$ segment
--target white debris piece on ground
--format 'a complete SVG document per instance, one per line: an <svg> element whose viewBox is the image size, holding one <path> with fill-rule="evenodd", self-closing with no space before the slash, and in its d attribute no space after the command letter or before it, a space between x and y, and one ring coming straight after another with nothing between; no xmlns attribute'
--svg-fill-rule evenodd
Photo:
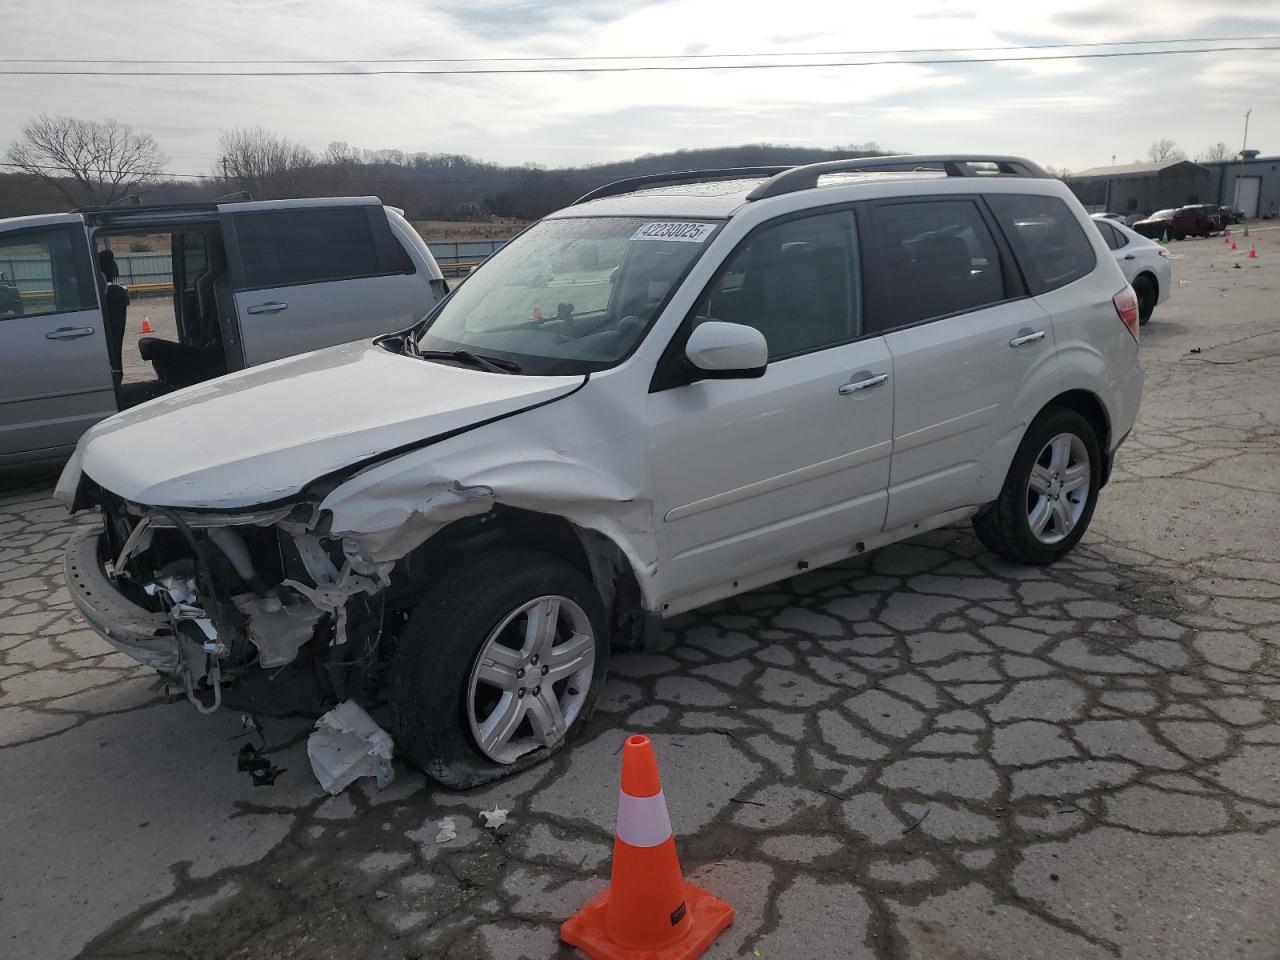
<svg viewBox="0 0 1280 960"><path fill-rule="evenodd" d="M509 810L501 808L496 808L492 811L486 810L480 810L480 816L484 819L486 827L496 830L502 826L507 822Z"/></svg>
<svg viewBox="0 0 1280 960"><path fill-rule="evenodd" d="M308 739L307 752L314 773L323 788L331 795L337 795L358 778L374 776L379 788L385 788L395 776L392 764L393 744L391 736L384 730L355 702L347 700L326 713L317 721L315 730Z"/></svg>
<svg viewBox="0 0 1280 960"><path fill-rule="evenodd" d="M446 818L439 821L438 825L440 829L435 839L437 843L443 843L451 841L457 838L456 827L454 821L450 818Z"/></svg>

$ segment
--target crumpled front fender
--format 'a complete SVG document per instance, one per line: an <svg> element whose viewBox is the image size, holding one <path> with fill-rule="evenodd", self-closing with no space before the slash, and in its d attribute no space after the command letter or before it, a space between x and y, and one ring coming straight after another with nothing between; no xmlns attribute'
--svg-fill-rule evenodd
<svg viewBox="0 0 1280 960"><path fill-rule="evenodd" d="M406 454L363 471L332 490L319 507L331 516L330 533L353 541L363 556L375 564L398 560L454 521L487 512L500 504L558 517L605 536L616 545L631 563L646 609L658 608L653 591L657 552L652 497L648 482L646 434L634 413L609 405L594 404L580 394L570 402L549 405ZM583 438L581 446L565 445L565 437Z"/></svg>

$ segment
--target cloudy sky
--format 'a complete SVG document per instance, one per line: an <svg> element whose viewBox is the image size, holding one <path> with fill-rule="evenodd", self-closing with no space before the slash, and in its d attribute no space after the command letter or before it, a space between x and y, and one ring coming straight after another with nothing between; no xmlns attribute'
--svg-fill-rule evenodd
<svg viewBox="0 0 1280 960"><path fill-rule="evenodd" d="M0 76L0 148L12 141L26 117L39 112L117 118L156 135L176 172L209 172L219 129L263 124L320 149L336 139L361 147L463 153L490 160L556 165L603 161L686 147L766 142L822 146L870 141L911 152L991 150L1025 155L1042 163L1075 169L1140 159L1153 139L1169 136L1191 155L1222 139L1238 150L1245 109L1253 107L1249 145L1280 154L1280 50L1246 53L992 64L567 75L238 77ZM826 0L439 0L112 0L4 0L0 12L0 60L30 59L26 69L44 69L44 58L296 59L487 58L856 51L1280 35L1280 0L1151 0L1147 3L931 0L868 4ZM147 69L120 65L63 65L74 69Z"/></svg>

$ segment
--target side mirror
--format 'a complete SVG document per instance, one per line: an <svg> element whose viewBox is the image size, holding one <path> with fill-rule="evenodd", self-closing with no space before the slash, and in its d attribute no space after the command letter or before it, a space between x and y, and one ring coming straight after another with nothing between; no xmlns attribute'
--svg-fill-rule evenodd
<svg viewBox="0 0 1280 960"><path fill-rule="evenodd" d="M686 360L702 378L715 379L755 378L764 375L768 360L768 347L765 337L759 330L745 325L709 320L701 323L692 331L685 348Z"/></svg>

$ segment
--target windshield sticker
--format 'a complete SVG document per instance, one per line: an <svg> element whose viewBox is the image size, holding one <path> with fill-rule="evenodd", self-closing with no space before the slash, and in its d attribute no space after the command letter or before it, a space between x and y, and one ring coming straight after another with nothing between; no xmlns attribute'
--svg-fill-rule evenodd
<svg viewBox="0 0 1280 960"><path fill-rule="evenodd" d="M650 222L639 227L632 236L630 240L662 240L701 243L714 231L715 225L710 223L688 222Z"/></svg>

